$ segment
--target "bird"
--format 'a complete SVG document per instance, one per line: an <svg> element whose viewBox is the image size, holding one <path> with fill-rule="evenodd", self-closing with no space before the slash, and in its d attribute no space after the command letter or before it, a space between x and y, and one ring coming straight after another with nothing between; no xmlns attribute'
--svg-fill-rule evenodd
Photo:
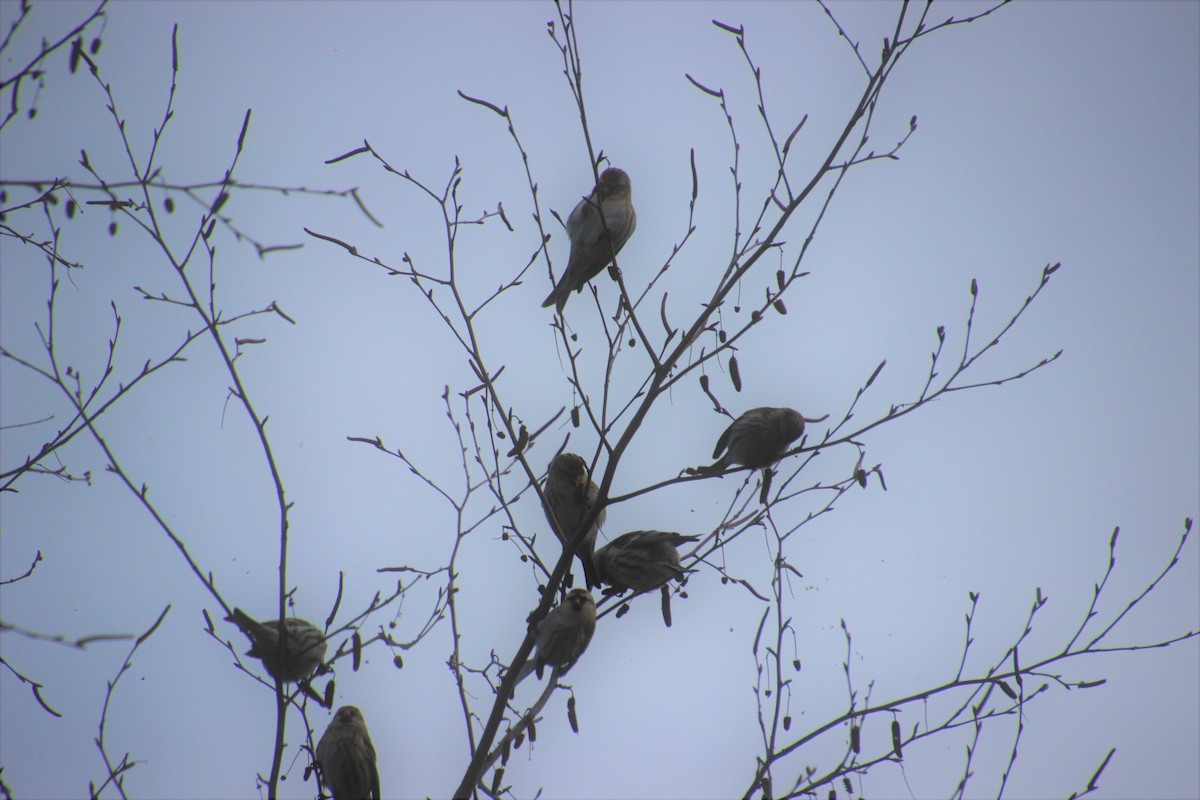
<svg viewBox="0 0 1200 800"><path fill-rule="evenodd" d="M607 168L600 176L599 182L591 194L580 201L568 217L566 228L571 244L568 265L555 287L543 302L542 307L555 306L557 313L561 315L572 291L578 292L611 263L636 229L636 214L631 198L631 183L627 173L618 168Z"/></svg>
<svg viewBox="0 0 1200 800"><path fill-rule="evenodd" d="M552 680L567 673L585 651L594 633L596 625L596 606L591 593L584 589L576 588L570 591L562 602L552 610L539 625L535 642L536 653L524 666L518 678L518 683L535 670L540 681L543 676L544 666L552 667Z"/></svg>
<svg viewBox="0 0 1200 800"><path fill-rule="evenodd" d="M714 472L723 470L730 466L741 465L755 469L765 469L779 460L787 450L790 444L803 434L805 422L818 420L807 420L796 410L789 408L760 407L749 410L734 420L719 438L712 456L720 460L705 470Z"/></svg>
<svg viewBox="0 0 1200 800"><path fill-rule="evenodd" d="M622 535L595 552L594 563L598 577L605 584L620 592L631 590L638 592L648 591L663 585L671 579L682 580L686 574L680 563L677 547L682 544L697 541L700 537L682 535L678 533L651 530L630 532Z"/></svg>
<svg viewBox="0 0 1200 800"><path fill-rule="evenodd" d="M544 511L553 531L565 548L577 532L585 517L596 502L599 494L599 488L590 477L586 461L580 455L564 452L555 456L550 462L543 492L545 499ZM602 508L575 553L581 562L588 589L599 585L592 562L597 533L605 520L607 510Z"/></svg>
<svg viewBox="0 0 1200 800"><path fill-rule="evenodd" d="M698 536L686 536L671 532L649 531L636 531L623 535L596 551L594 561L598 578L611 587L605 594L618 594L630 589L636 592L645 592L661 586L661 606L664 623L668 627L672 627L671 592L667 584L670 579L682 581L687 572L681 566L677 549L678 545L699 540Z"/></svg>
<svg viewBox="0 0 1200 800"><path fill-rule="evenodd" d="M355 706L346 705L339 707L316 747L315 755L321 782L336 800L381 800L381 791L375 751L362 712Z"/></svg>
<svg viewBox="0 0 1200 800"><path fill-rule="evenodd" d="M320 629L305 620L290 618L262 623L256 621L236 607L226 621L233 622L246 634L253 645L245 654L260 659L271 676L282 682L298 682L311 676L322 663L327 645L324 635Z"/></svg>

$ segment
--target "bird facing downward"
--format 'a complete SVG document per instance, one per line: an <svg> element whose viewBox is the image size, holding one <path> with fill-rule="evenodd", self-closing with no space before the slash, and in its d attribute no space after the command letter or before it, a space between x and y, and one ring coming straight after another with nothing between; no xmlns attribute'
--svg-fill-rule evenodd
<svg viewBox="0 0 1200 800"><path fill-rule="evenodd" d="M708 470L719 471L733 465L741 465L755 469L766 468L778 461L788 449L789 445L803 434L806 419L798 412L789 408L758 407L743 413L725 430L718 440L713 454L713 458L722 457Z"/></svg>
<svg viewBox="0 0 1200 800"><path fill-rule="evenodd" d="M598 183L590 195L579 202L568 217L566 228L571 244L568 265L554 289L543 302L542 307L555 306L557 313L561 314L572 290L578 292L612 262L636 228L636 214L631 198L631 185L629 177L624 171L616 168L608 168L601 175Z"/></svg>
<svg viewBox="0 0 1200 800"><path fill-rule="evenodd" d="M375 751L363 716L358 707L347 705L339 708L318 743L315 754L322 782L335 800L381 800L381 791Z"/></svg>
<svg viewBox="0 0 1200 800"><path fill-rule="evenodd" d="M227 620L236 624L251 641L252 647L245 654L260 659L270 675L283 682L296 682L309 677L321 665L326 649L326 640L320 629L305 620L290 618L260 623L251 618L236 607Z"/></svg>
<svg viewBox="0 0 1200 800"><path fill-rule="evenodd" d="M553 530L565 547L578 531L584 519L598 498L599 488L590 477L586 461L578 454L563 452L554 457L550 463L544 489L546 503L544 510ZM589 588L599 585L593 565L593 554L598 530L605 522L606 510L602 508L576 552L583 567L586 583Z"/></svg>

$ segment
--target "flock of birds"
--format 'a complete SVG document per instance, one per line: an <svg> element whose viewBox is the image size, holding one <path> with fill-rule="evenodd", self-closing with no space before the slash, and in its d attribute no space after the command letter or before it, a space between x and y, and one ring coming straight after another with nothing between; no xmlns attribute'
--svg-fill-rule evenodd
<svg viewBox="0 0 1200 800"><path fill-rule="evenodd" d="M606 594L639 593L661 588L664 593L664 621L670 626L669 606L665 603L669 580L682 581L686 575L677 548L700 537L660 531L636 531L624 534L596 551L596 538L607 512L600 508L575 552L581 563L587 588L572 588L538 625L534 654L524 666L517 682L535 671L540 681L546 667L551 667L551 682L567 672L586 651L596 628L596 605L590 589L607 585ZM612 262L637 226L629 178L621 169L606 168L593 192L575 207L565 225L572 244L568 267L542 307L554 305L560 315L572 291L578 292ZM339 706L315 750L315 764L320 781L335 800L381 799L376 754L361 710L353 705ZM792 408L759 407L743 413L719 436L713 455L716 462L695 472L717 475L734 466L765 470L777 462L803 433L806 418ZM252 641L246 655L259 659L271 676L281 683L299 683L311 677L323 663L328 641L321 629L304 620L291 618L260 623L236 608L228 618ZM599 491L582 456L564 451L550 461L543 490L546 518L563 547L568 547L599 500Z"/></svg>

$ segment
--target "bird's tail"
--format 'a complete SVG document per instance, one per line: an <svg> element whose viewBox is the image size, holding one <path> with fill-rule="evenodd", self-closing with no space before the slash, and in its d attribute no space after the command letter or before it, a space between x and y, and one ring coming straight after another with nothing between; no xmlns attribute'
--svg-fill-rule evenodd
<svg viewBox="0 0 1200 800"><path fill-rule="evenodd" d="M554 305L557 313L561 315L570 294L569 289L560 283L546 298L543 302L541 307L545 308Z"/></svg>
<svg viewBox="0 0 1200 800"><path fill-rule="evenodd" d="M517 686L536 669L536 658L530 657L523 666L514 685L514 689Z"/></svg>
<svg viewBox="0 0 1200 800"><path fill-rule="evenodd" d="M588 589L598 588L602 585L594 563L594 559L586 546L581 546L577 554L583 568L585 580Z"/></svg>
<svg viewBox="0 0 1200 800"><path fill-rule="evenodd" d="M239 608L235 608L231 614L225 620L235 624L244 632L248 634L252 633L258 623Z"/></svg>

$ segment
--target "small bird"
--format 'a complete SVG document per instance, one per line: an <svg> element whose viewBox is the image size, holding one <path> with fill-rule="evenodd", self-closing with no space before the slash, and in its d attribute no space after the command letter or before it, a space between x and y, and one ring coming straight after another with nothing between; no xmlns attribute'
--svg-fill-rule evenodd
<svg viewBox="0 0 1200 800"><path fill-rule="evenodd" d="M566 228L571 244L568 266L554 289L543 302L542 307L555 305L557 313L561 314L572 290L578 292L612 262L636 228L636 214L631 198L631 185L629 177L624 171L616 168L608 168L601 174L599 182L591 194L579 202L568 217Z"/></svg>
<svg viewBox="0 0 1200 800"><path fill-rule="evenodd" d="M538 678L542 679L544 667L548 665L553 668L552 679L566 674L587 648L594 633L596 625L596 606L591 593L578 587L570 591L562 602L552 610L539 625L535 644L537 652L524 666L517 682L521 681L531 672L536 671Z"/></svg>
<svg viewBox="0 0 1200 800"><path fill-rule="evenodd" d="M381 800L380 782L375 752L362 712L355 706L346 705L339 708L318 743L315 754L321 781L335 800Z"/></svg>
<svg viewBox="0 0 1200 800"><path fill-rule="evenodd" d="M327 644L322 631L307 621L295 618L259 623L236 607L226 621L233 622L246 634L253 646L245 654L260 659L270 675L283 682L297 682L311 676L322 663Z"/></svg>
<svg viewBox="0 0 1200 800"><path fill-rule="evenodd" d="M721 456L720 460L704 471L711 472L721 471L732 465L741 465L755 469L767 468L780 459L787 450L790 444L803 434L806 421L821 421L817 419L807 420L798 412L790 408L758 407L745 412L730 425L719 438L713 453L714 458Z"/></svg>
<svg viewBox="0 0 1200 800"><path fill-rule="evenodd" d="M620 593L630 589L641 593L661 586L661 604L664 623L668 627L672 626L671 606L671 592L666 583L671 579L682 581L687 571L682 568L676 548L682 544L699 540L698 536L686 536L671 532L649 531L636 531L623 535L596 551L594 561L598 577L612 588L605 594Z"/></svg>
<svg viewBox="0 0 1200 800"><path fill-rule="evenodd" d="M597 574L602 582L621 592L631 589L638 592L646 591L659 587L671 579L682 580L686 574L680 563L677 547L682 544L697 541L700 537L683 535L672 532L650 531L636 531L622 535L595 552L594 561Z"/></svg>
<svg viewBox="0 0 1200 800"><path fill-rule="evenodd" d="M564 452L555 456L550 463L544 489L546 503L544 510L552 529L565 547L577 532L585 517L597 500L600 488L591 480L586 462L580 455ZM605 522L606 510L602 508L576 553L582 565L588 589L599 585L593 562L593 556L598 529Z"/></svg>

